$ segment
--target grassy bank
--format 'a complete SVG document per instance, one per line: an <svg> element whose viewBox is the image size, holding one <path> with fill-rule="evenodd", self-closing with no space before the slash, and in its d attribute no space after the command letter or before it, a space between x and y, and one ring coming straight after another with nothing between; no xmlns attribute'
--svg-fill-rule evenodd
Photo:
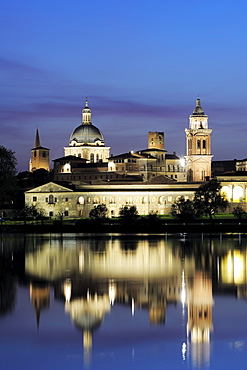
<svg viewBox="0 0 247 370"><path fill-rule="evenodd" d="M100 232L113 233L169 233L212 233L216 232L229 233L247 233L247 219L239 220L230 215L225 214L223 215L218 215L214 217L212 223L209 218L203 218L186 224L180 221L174 219L169 216L160 217L153 222L147 221L145 217L140 217L139 219L127 224L123 224L120 219L116 218L112 219L108 219L102 222L96 220L86 219L65 219L61 221L55 220L50 220L38 221L32 220L24 222L25 221L4 221L0 227L0 232L3 233L89 233L87 232L96 233Z"/></svg>

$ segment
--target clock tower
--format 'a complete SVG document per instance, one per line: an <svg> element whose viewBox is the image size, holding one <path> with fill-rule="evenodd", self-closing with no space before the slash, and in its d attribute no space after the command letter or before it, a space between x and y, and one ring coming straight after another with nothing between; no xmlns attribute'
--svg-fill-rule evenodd
<svg viewBox="0 0 247 370"><path fill-rule="evenodd" d="M211 177L211 164L213 155L211 155L211 135L212 129L208 129L208 116L204 114L199 97L198 97L196 101L196 106L193 112L189 117L189 128L185 129L186 137L186 157L185 155L187 170L187 181L192 182L201 181L205 181L207 177Z"/></svg>

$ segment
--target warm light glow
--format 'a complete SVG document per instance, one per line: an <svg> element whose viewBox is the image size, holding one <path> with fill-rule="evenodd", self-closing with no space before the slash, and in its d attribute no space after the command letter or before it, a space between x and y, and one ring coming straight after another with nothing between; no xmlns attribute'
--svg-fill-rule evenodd
<svg viewBox="0 0 247 370"><path fill-rule="evenodd" d="M233 202L238 202L242 201L243 197L243 188L240 186L234 186L233 191Z"/></svg>
<svg viewBox="0 0 247 370"><path fill-rule="evenodd" d="M110 304L113 305L115 300L116 294L116 284L112 281L110 281L109 284L109 296Z"/></svg>
<svg viewBox="0 0 247 370"><path fill-rule="evenodd" d="M185 158L183 157L181 158L180 159L180 165L183 167L185 167Z"/></svg>
<svg viewBox="0 0 247 370"><path fill-rule="evenodd" d="M222 281L225 283L229 283L242 284L244 281L244 261L243 256L240 251L236 250L232 251L229 251L227 256L223 259L222 264Z"/></svg>
<svg viewBox="0 0 247 370"><path fill-rule="evenodd" d="M134 298L132 298L131 307L131 313L133 317L135 312L134 302Z"/></svg>
<svg viewBox="0 0 247 370"><path fill-rule="evenodd" d="M185 280L184 271L182 271L182 277L181 292L181 301L183 306L185 305L186 301L186 293L185 284Z"/></svg>
<svg viewBox="0 0 247 370"><path fill-rule="evenodd" d="M67 278L64 283L64 291L65 301L68 302L70 301L71 297L71 280L68 278Z"/></svg>
<svg viewBox="0 0 247 370"><path fill-rule="evenodd" d="M232 191L230 187L228 186L223 186L221 190L221 195L225 197L225 200L226 198L229 202L231 199L232 195Z"/></svg>

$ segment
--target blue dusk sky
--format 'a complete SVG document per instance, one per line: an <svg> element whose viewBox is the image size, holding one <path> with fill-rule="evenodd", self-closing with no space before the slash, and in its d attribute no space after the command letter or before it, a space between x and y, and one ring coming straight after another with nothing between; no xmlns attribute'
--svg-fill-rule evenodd
<svg viewBox="0 0 247 370"><path fill-rule="evenodd" d="M100 129L104 135L106 144L114 155L128 151L147 148L147 131L163 131L165 135L165 149L170 153L176 151L179 156L185 155L185 136L184 129L188 127L188 118L195 106L195 101L199 94L205 112L209 117L209 126L212 130L212 152L214 160L247 158L246 140L247 136L247 0L232 1L228 0L154 0L150 1L136 0L48 0L1 0L0 11L1 45L1 75L0 144L15 151L20 171L28 170L30 151L34 144L35 131L38 125L42 146L50 148L51 160L63 156L63 147L68 145L70 134L81 122L81 112L87 96L92 113L92 123Z"/></svg>

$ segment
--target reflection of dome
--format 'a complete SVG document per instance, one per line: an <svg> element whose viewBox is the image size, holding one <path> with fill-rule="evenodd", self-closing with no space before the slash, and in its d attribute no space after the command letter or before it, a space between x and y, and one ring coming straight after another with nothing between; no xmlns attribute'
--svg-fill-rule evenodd
<svg viewBox="0 0 247 370"><path fill-rule="evenodd" d="M99 129L93 125L92 124L90 125L81 125L77 127L71 135L69 145L72 146L92 144L97 145L104 145L104 139L103 135Z"/></svg>
<svg viewBox="0 0 247 370"><path fill-rule="evenodd" d="M95 314L90 312L85 312L80 316L76 317L73 321L74 325L78 328L84 330L88 330L92 331L96 329L100 326L102 322L104 317L99 317Z"/></svg>
<svg viewBox="0 0 247 370"><path fill-rule="evenodd" d="M199 97L196 101L196 106L193 112L193 115L200 116L200 115L204 115L204 111L202 107L201 106L200 100Z"/></svg>

